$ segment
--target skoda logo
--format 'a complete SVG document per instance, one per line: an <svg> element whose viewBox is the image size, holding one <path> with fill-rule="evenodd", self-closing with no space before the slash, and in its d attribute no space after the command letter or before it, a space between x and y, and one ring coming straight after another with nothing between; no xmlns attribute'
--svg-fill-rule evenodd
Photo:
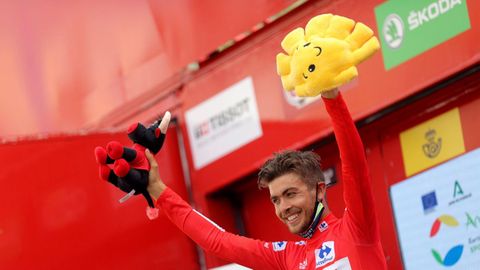
<svg viewBox="0 0 480 270"><path fill-rule="evenodd" d="M383 25L383 29L382 30L384 38L388 46L393 49L399 48L403 40L404 34L404 25L402 19L396 14L390 14L385 20Z"/></svg>

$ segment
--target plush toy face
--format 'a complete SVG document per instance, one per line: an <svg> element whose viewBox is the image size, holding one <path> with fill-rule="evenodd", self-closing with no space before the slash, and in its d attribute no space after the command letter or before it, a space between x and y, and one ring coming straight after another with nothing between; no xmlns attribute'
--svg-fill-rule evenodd
<svg viewBox="0 0 480 270"><path fill-rule="evenodd" d="M322 38L314 37L311 41L299 44L291 59L291 72L290 79L295 78L296 85L295 89L297 93L302 96L315 96L319 94L321 89L327 89L335 84L334 79L338 72L348 69L353 63L352 54L349 49L349 45L345 41L331 38Z"/></svg>
<svg viewBox="0 0 480 270"><path fill-rule="evenodd" d="M358 75L357 70L355 66L372 55L379 47L378 41L373 35L373 31L362 23L355 24L353 20L343 17L330 14L324 14L312 18L308 23L305 29L298 28L290 32L283 40L281 45L287 54L281 53L277 54L277 72L281 77L284 89L288 91L294 90L298 96L315 96L323 92L334 88L346 83Z"/></svg>

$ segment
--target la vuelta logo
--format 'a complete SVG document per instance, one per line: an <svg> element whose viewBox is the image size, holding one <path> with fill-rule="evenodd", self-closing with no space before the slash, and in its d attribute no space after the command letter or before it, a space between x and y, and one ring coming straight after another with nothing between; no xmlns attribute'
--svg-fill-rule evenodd
<svg viewBox="0 0 480 270"><path fill-rule="evenodd" d="M444 266L452 266L456 264L460 259L463 252L464 246L463 244L459 244L450 248L446 254L443 258L438 251L432 248L432 254L436 261L440 264ZM439 233L441 227L446 227L441 225L446 225L447 227L454 228L459 226L458 222L453 216L444 214L437 218L432 225L430 233L430 238L436 237ZM444 231L446 230L441 230Z"/></svg>

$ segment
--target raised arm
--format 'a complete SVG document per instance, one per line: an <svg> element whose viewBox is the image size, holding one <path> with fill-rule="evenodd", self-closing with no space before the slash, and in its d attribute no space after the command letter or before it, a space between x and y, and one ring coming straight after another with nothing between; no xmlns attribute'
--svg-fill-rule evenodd
<svg viewBox="0 0 480 270"><path fill-rule="evenodd" d="M290 269L285 264L286 253L295 252L296 246L290 243L279 242L276 244L248 238L229 233L200 213L195 210L173 191L162 182L158 176L158 166L155 160L151 154L146 151L146 155L150 162L151 166L149 184L148 190L153 198L157 200L156 204L158 208L161 208L170 220L181 230L202 248L202 249L228 261L240 264L253 269Z"/></svg>
<svg viewBox="0 0 480 270"><path fill-rule="evenodd" d="M339 149L342 167L342 176L344 192L343 196L346 206L345 212L347 225L351 228L355 235L364 241L374 242L379 239L376 216L374 208L374 204L367 164L363 144L342 96L336 89L328 92L322 93L322 97L332 121L334 132Z"/></svg>

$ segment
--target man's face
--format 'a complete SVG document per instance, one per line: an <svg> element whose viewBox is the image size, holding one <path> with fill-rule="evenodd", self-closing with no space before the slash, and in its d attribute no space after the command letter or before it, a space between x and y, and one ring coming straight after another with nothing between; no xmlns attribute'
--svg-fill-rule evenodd
<svg viewBox="0 0 480 270"><path fill-rule="evenodd" d="M316 200L315 197L316 193L314 188L309 188L306 183L304 183L298 175L294 173L288 173L274 179L268 184L271 200L275 207L276 214L279 219L286 224L290 232L297 234L306 230L310 224Z"/></svg>

